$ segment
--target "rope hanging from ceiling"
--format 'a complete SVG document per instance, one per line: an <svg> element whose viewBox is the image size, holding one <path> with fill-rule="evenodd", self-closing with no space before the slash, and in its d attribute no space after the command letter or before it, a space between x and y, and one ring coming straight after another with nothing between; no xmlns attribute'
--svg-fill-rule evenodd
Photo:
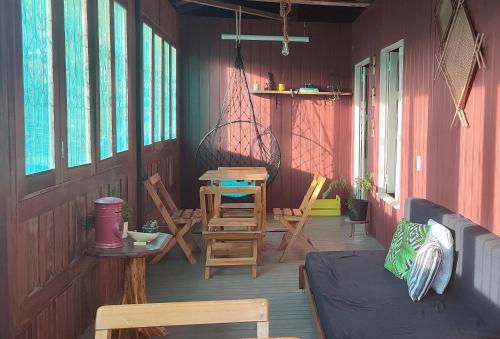
<svg viewBox="0 0 500 339"><path fill-rule="evenodd" d="M292 5L291 0L280 0L280 15L283 19L283 41L282 54L283 56L287 56L289 55L288 38L288 27L287 23L288 19L288 15L290 14Z"/></svg>
<svg viewBox="0 0 500 339"><path fill-rule="evenodd" d="M281 159L281 154L279 144L269 127L265 127L257 121L245 70L241 47L241 11L237 11L236 16L236 58L230 72L225 96L216 126L205 135L197 148L196 157L197 174L201 176L205 171L216 169L220 167L266 167L269 175L268 182L272 181L276 176L279 170Z"/></svg>

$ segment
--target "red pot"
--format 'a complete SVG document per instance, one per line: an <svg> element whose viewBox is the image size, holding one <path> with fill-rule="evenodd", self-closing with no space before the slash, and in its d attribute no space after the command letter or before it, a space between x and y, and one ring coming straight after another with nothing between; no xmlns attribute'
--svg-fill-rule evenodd
<svg viewBox="0 0 500 339"><path fill-rule="evenodd" d="M122 199L113 197L104 197L98 199L94 202L95 206L95 246L99 248L115 248L122 247L123 243L120 232L121 212L123 201Z"/></svg>

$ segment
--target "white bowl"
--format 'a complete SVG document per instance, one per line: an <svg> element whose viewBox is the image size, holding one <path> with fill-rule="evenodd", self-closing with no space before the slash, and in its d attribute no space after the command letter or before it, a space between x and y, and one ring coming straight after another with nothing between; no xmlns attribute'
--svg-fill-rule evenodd
<svg viewBox="0 0 500 339"><path fill-rule="evenodd" d="M154 240L158 237L159 233L146 233L134 231L127 231L129 237L130 237L136 241L139 242L149 242Z"/></svg>

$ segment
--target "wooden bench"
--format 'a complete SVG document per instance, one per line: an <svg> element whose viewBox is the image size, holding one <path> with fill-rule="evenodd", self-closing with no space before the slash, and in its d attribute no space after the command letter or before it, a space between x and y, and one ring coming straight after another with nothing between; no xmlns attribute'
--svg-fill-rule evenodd
<svg viewBox="0 0 500 339"><path fill-rule="evenodd" d="M167 326L192 325L244 323L256 323L256 338L269 338L269 302L265 299L243 299L241 300L228 300L181 302L158 303L126 305L110 305L102 306L97 310L95 326L95 339L109 339L112 335L112 330L137 329L139 338L150 338L149 332L145 329Z"/></svg>

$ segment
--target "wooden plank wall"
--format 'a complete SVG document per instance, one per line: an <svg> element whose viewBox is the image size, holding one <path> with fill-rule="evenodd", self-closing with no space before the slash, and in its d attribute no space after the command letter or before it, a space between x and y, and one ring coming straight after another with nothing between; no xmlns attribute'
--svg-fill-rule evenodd
<svg viewBox="0 0 500 339"><path fill-rule="evenodd" d="M454 112L451 96L443 78L432 81L437 66L436 57L439 47L433 13L437 4L436 0L415 1L379 0L356 20L352 29L352 42L353 46L352 65L367 57L376 56L379 61L381 49L400 39L405 38L403 121L403 132L401 201L410 196L423 197L440 204L467 217L500 236L500 211L496 208L500 203L500 145L499 141L500 125L499 113L500 85L500 54L495 50L500 43L497 15L500 11L500 2L493 0L482 0L466 1L476 30L485 33L485 53L487 68L477 73L466 109L471 128L449 128ZM374 232L379 240L386 246L390 243L397 220L403 216L403 207L398 211L376 198L373 218ZM378 102L376 98L375 109L369 112L375 123L375 138L369 138L369 167L377 174L378 130ZM370 86L375 86L379 98L379 72L377 63L377 74L370 76ZM419 154L422 159L422 171L416 171L416 158Z"/></svg>
<svg viewBox="0 0 500 339"><path fill-rule="evenodd" d="M129 68L129 155L109 169L95 168L91 176L68 182L25 196L20 193L21 178L17 177L16 158L23 156L16 144L16 114L22 114L19 101L22 96L21 74L16 73L23 68L13 67L16 63L15 38L14 28L21 27L13 14L19 0L0 1L0 159L0 191L2 195L0 212L0 338L76 338L93 322L96 308L104 303L119 303L123 284L123 261L116 259L94 259L84 255L87 244L93 237L93 230L84 228L84 218L93 211L93 201L98 197L108 195L111 189L116 188L131 206L131 227L142 217L136 215L137 188L142 188L142 183L138 183L136 162L138 151L136 147L135 78L135 0L127 0ZM162 29L172 31L172 36L177 37L176 15L165 1L144 0L144 11L154 8ZM165 174L172 172L177 173L178 161L170 160L169 167L164 164L163 156L178 154L176 147L162 147L157 153L152 151L152 156L157 157Z"/></svg>
<svg viewBox="0 0 500 339"><path fill-rule="evenodd" d="M298 97L292 100L289 96L253 96L257 121L270 128L280 144L282 155L282 165L278 176L269 188L268 207L298 206L309 184L313 173L320 172L330 178L335 178L341 175L350 178L350 150L351 138L350 97L345 97L338 102L308 97ZM221 41L220 33L235 33L234 19L221 19L197 17L181 17L182 67L181 73L182 159L183 166L182 182L186 184L182 202L187 206L197 206L196 193L198 183L196 178L194 158L198 144L205 134L216 125L219 112L225 95L229 70L234 62L235 42ZM351 90L350 39L350 25L341 24L299 23L290 23L290 35L307 35L311 37L310 44L290 43L290 56L282 57L280 42L242 42L243 54L249 84L252 89L255 79L264 88L268 72L273 72L276 83L283 82L289 87L298 88L307 81L326 88L332 76L340 80L345 89ZM281 23L260 20L244 19L242 25L242 34L282 34Z"/></svg>

